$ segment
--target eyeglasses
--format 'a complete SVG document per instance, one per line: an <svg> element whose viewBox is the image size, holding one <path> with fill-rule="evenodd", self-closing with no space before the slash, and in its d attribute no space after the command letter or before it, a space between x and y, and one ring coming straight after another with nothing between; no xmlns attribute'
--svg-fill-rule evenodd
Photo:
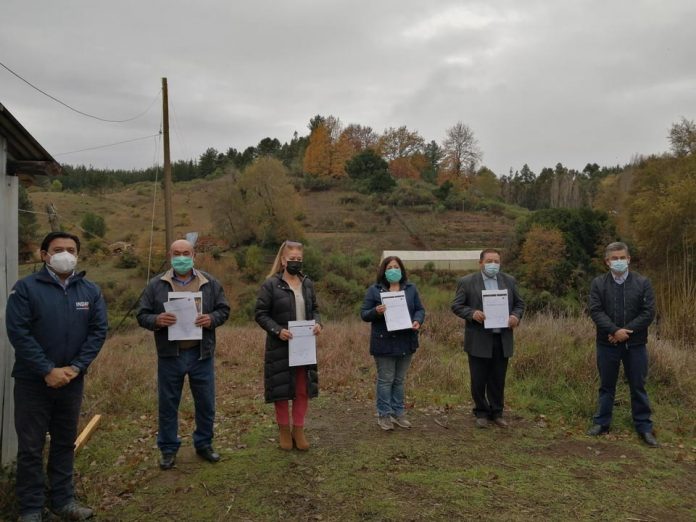
<svg viewBox="0 0 696 522"><path fill-rule="evenodd" d="M300 242L288 240L287 239L284 243L285 246L288 247L303 247L303 244Z"/></svg>

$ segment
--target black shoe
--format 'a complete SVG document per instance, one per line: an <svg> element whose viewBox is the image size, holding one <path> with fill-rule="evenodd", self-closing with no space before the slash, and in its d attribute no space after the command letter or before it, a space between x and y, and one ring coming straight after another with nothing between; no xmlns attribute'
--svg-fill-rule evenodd
<svg viewBox="0 0 696 522"><path fill-rule="evenodd" d="M43 518L42 512L38 511L40 512L35 512L27 513L23 515L20 515L19 520L18 518L19 522L42 522Z"/></svg>
<svg viewBox="0 0 696 522"><path fill-rule="evenodd" d="M659 447L659 444L654 435L652 432L642 432L644 433L639 433L640 438L644 441L644 443L650 447L655 448Z"/></svg>
<svg viewBox="0 0 696 522"><path fill-rule="evenodd" d="M94 514L94 512L91 508L84 506L74 500L63 506L56 509L51 509L51 512L62 520L71 520L78 521L90 519Z"/></svg>
<svg viewBox="0 0 696 522"><path fill-rule="evenodd" d="M220 455L214 451L212 447L206 447L202 448L196 449L196 453L202 458L207 461L213 463L220 461Z"/></svg>
<svg viewBox="0 0 696 522"><path fill-rule="evenodd" d="M509 423L502 417L496 417L492 420L495 425L501 428L507 428L509 427Z"/></svg>
<svg viewBox="0 0 696 522"><path fill-rule="evenodd" d="M489 422L487 418L483 417L477 417L475 421L476 428L485 429L489 427Z"/></svg>
<svg viewBox="0 0 696 522"><path fill-rule="evenodd" d="M608 432L609 430L609 426L605 426L597 424L594 424L586 433L587 435L592 436L597 436Z"/></svg>
<svg viewBox="0 0 696 522"><path fill-rule="evenodd" d="M174 467L176 458L176 453L163 452L160 457L159 466L161 470L168 470Z"/></svg>

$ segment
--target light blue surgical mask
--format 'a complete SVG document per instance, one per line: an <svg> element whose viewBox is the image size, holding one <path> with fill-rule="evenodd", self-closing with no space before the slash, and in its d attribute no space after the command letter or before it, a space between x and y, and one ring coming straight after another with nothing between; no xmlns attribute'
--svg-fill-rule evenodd
<svg viewBox="0 0 696 522"><path fill-rule="evenodd" d="M483 270L486 276L490 277L494 277L498 274L500 269L500 265L497 263L486 263L482 266L484 266Z"/></svg>
<svg viewBox="0 0 696 522"><path fill-rule="evenodd" d="M176 256L171 258L171 265L174 270L177 274L182 275L186 274L192 269L194 265L194 261L192 257L188 256Z"/></svg>
<svg viewBox="0 0 696 522"><path fill-rule="evenodd" d="M386 278L389 283L396 283L400 281L402 277L402 273L400 269L398 268L390 268L385 271L385 276Z"/></svg>
<svg viewBox="0 0 696 522"><path fill-rule="evenodd" d="M628 260L624 259L620 259L618 260L612 260L610 263L610 267L612 271L618 274L624 274L628 268L629 264Z"/></svg>

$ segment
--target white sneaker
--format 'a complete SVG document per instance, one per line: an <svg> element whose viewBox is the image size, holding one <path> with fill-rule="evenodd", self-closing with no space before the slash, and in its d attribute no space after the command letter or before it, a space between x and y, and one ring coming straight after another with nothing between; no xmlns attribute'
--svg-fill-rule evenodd
<svg viewBox="0 0 696 522"><path fill-rule="evenodd" d="M403 415L397 416L392 415L391 418L392 422L398 425L399 427L408 429L412 427L412 426L411 422L407 419L405 414L401 414Z"/></svg>
<svg viewBox="0 0 696 522"><path fill-rule="evenodd" d="M378 424L382 430L389 431L394 429L392 418L390 415L380 416L382 415L378 416Z"/></svg>

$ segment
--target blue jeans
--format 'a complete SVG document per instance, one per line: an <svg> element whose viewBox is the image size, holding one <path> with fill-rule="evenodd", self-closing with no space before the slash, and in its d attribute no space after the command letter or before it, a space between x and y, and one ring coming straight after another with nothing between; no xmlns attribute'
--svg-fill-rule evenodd
<svg viewBox="0 0 696 522"><path fill-rule="evenodd" d="M158 382L159 428L157 443L161 453L175 453L181 444L178 434L178 411L182 394L184 379L187 374L194 403L196 428L193 434L193 443L196 450L212 446L215 406L214 357L200 359L200 351L197 347L181 351L177 357L158 357Z"/></svg>
<svg viewBox="0 0 696 522"><path fill-rule="evenodd" d="M612 419L612 412L615 399L615 393L620 364L623 363L625 374L629 384L633 422L637 433L652 432L651 409L645 385L648 369L648 358L646 345L633 346L629 348L624 345L614 346L607 346L597 344L597 363L600 379L598 409L593 421L595 425L610 426Z"/></svg>
<svg viewBox="0 0 696 522"><path fill-rule="evenodd" d="M399 416L404 413L404 380L412 358L412 354L408 354L403 356L389 357L385 357L375 356L377 371L376 400L378 415L383 416L390 415Z"/></svg>
<svg viewBox="0 0 696 522"><path fill-rule="evenodd" d="M47 432L51 435L47 467L51 506L57 509L74 500L73 472L74 456L74 443L77 436L78 422L83 393L84 380L81 376L66 385L60 388L50 388L42 381L16 379L14 385L15 407L15 425L18 441L16 491L21 515L37 512L43 510L45 499L45 481L43 469L43 452Z"/></svg>

